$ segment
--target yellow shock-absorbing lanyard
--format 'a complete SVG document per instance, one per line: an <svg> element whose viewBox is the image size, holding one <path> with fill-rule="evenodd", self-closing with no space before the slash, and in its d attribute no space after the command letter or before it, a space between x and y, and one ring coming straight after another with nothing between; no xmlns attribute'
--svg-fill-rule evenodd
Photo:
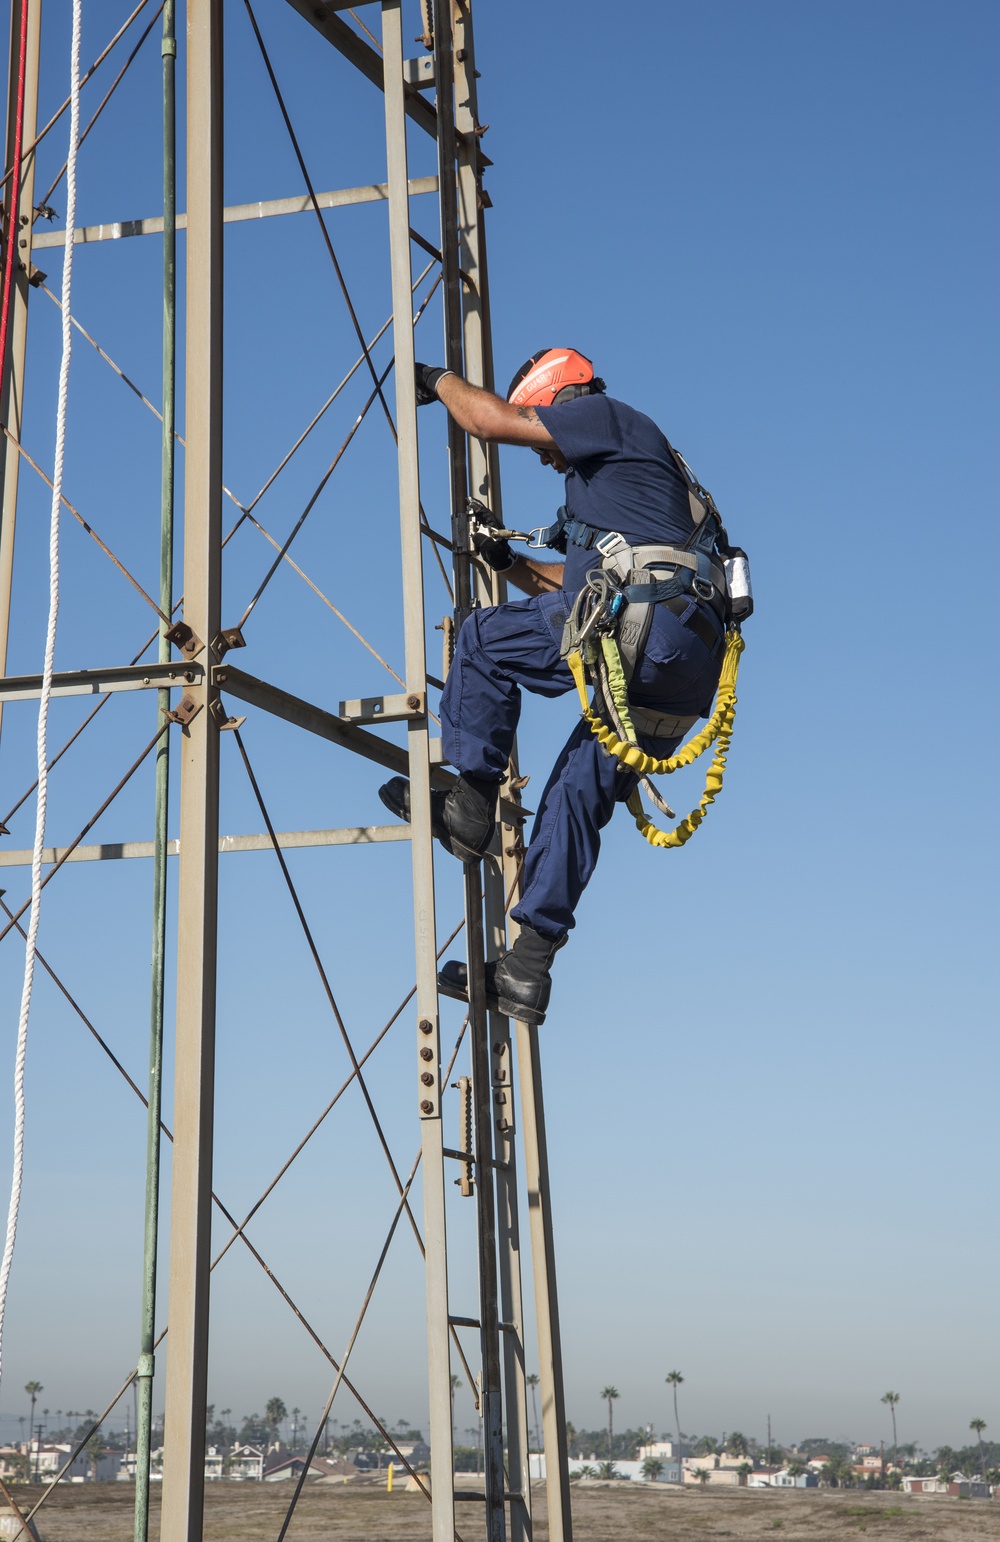
<svg viewBox="0 0 1000 1542"><path fill-rule="evenodd" d="M601 639L614 705L626 733L632 735L632 742L620 739L588 702L585 664L579 651L570 652L567 658L581 700L583 716L605 751L640 776L669 774L690 765L714 743L717 747L706 776L705 788L696 808L672 830L661 830L646 816L637 787L626 802L640 832L653 847L677 848L689 841L721 789L737 706L736 687L740 657L746 644L736 627L728 630L714 713L702 731L668 759L658 759L645 753L637 744L628 708L626 683L617 644L612 637Z"/></svg>

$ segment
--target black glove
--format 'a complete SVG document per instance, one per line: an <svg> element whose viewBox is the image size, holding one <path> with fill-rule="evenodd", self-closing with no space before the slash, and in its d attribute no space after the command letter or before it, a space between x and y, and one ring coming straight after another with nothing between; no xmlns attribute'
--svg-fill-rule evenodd
<svg viewBox="0 0 1000 1542"><path fill-rule="evenodd" d="M454 372L445 368L433 367L417 362L415 366L416 392L416 400L418 406L428 405L438 400L437 391L437 385L443 377Z"/></svg>
<svg viewBox="0 0 1000 1542"><path fill-rule="evenodd" d="M490 529L503 529L502 523L494 513L478 499L470 498L467 504L467 512L472 523L471 534L472 549L495 571L504 572L514 565L516 559L509 546L509 540L491 535Z"/></svg>
<svg viewBox="0 0 1000 1542"><path fill-rule="evenodd" d="M508 571L514 564L516 559L510 548L509 540L492 538L484 534L472 534L472 545L475 552L496 572Z"/></svg>

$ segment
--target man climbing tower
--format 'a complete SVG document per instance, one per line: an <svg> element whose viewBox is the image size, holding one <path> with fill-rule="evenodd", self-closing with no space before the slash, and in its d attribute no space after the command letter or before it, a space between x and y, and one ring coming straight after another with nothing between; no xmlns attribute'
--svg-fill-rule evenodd
<svg viewBox="0 0 1000 1542"><path fill-rule="evenodd" d="M418 404L441 401L461 429L481 440L528 447L565 479L565 505L545 541L566 555L564 564L543 564L514 556L507 541L481 525L472 538L480 557L531 597L474 611L461 628L441 702L443 749L460 778L450 792L432 794L433 834L463 862L478 862L493 838L500 785L506 775L521 705L521 689L554 698L575 688L561 649L564 627L589 573L617 555L621 573L656 583L654 604L633 607L644 616L632 651L628 701L641 747L654 756L668 757L696 720L711 711L723 656L726 618L725 576L716 557L697 552L698 516L711 502L651 418L607 395L589 360L571 348L540 350L516 373L505 400L444 369L416 365ZM560 752L541 797L525 859L521 899L511 912L521 929L512 949L487 967L486 991L488 1007L535 1026L543 1022L550 994L552 961L574 924L574 912L597 862L602 829L639 780L605 750L582 719ZM404 820L409 818L409 782L397 776L379 790L383 803ZM467 993L466 965L450 961L438 975L442 992L464 999Z"/></svg>

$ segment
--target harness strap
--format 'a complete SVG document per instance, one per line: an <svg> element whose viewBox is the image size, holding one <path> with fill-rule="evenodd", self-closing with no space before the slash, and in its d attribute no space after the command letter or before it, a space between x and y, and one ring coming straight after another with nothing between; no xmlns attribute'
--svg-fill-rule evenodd
<svg viewBox="0 0 1000 1542"><path fill-rule="evenodd" d="M628 710L637 736L658 739L675 739L683 736L699 721L696 715L674 716L642 707L630 701Z"/></svg>

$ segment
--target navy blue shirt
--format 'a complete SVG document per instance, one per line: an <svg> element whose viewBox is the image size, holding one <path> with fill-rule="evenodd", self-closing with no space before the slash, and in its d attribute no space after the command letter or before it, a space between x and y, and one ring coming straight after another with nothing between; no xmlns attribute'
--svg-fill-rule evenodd
<svg viewBox="0 0 1000 1542"><path fill-rule="evenodd" d="M691 535L693 527L686 483L676 466L663 433L650 418L622 402L597 393L554 406L536 408L536 413L569 464L565 485L565 500L570 517L602 530L616 530L632 544L679 544ZM564 589L574 592L583 585L585 572L599 564L593 553L571 544L567 550Z"/></svg>

